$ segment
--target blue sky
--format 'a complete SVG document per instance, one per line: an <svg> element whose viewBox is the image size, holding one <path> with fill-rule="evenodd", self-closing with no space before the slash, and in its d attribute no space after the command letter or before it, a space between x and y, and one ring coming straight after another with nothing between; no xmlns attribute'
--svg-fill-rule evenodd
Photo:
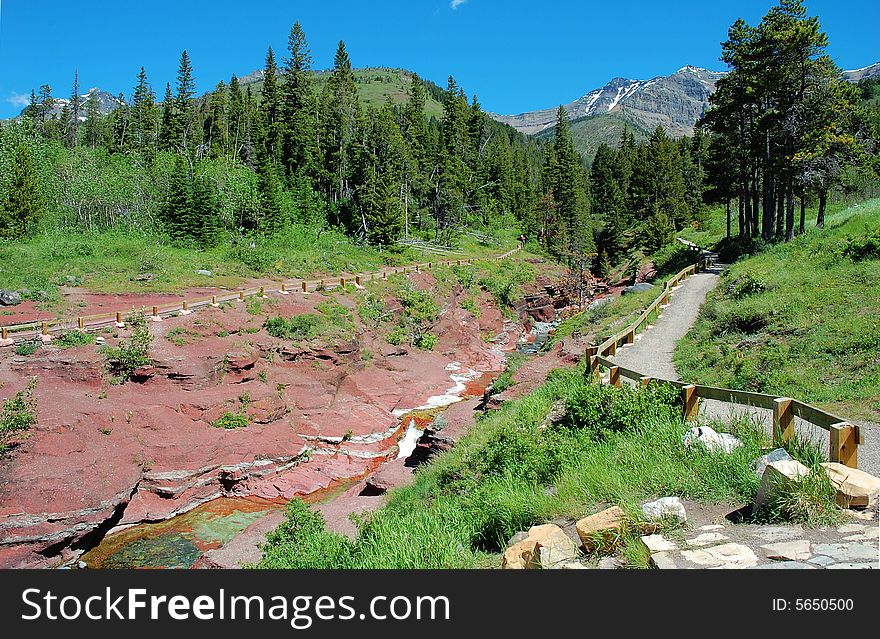
<svg viewBox="0 0 880 639"><path fill-rule="evenodd" d="M0 0L0 118L17 114L30 90L48 82L56 96L69 97L74 70L78 66L82 90L95 86L129 95L141 64L160 98L166 81L173 81L180 52L186 47L192 58L199 92L206 91L232 74L244 75L262 66L267 46L284 53L290 26L298 19L303 25L313 52L316 68L330 67L337 41L344 38L355 66L405 67L443 86L451 73L469 94L477 93L485 109L502 113L514 113L566 103L618 76L641 79L668 74L687 64L720 70L718 55L728 27L738 16L756 24L773 2L712 2L687 0L676 4L637 0L599 2L563 0L548 3L529 0L391 0L353 1L253 0L246 2L227 0L156 0L139 2ZM818 14L830 40L829 54L845 69L858 68L880 60L877 31L880 20L880 2L843 2L839 0L808 1L811 14Z"/></svg>

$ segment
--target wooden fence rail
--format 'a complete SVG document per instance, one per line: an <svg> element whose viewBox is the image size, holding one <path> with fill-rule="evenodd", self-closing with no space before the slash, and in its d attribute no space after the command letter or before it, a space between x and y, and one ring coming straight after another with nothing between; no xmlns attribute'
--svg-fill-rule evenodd
<svg viewBox="0 0 880 639"><path fill-rule="evenodd" d="M697 418L700 399L713 400L729 404L756 407L773 411L772 424L773 440L776 445L787 442L794 434L794 416L829 432L830 460L857 468L858 446L865 443L864 430L830 413L795 399L759 393L692 384L684 382L650 377L641 372L620 366L608 357L615 355L620 344L634 344L636 333L664 306L669 303L669 297L674 288L690 276L708 268L712 258L700 249L700 257L697 262L683 269L666 283L662 292L637 319L624 328L588 350L588 374L595 379L599 379L603 368L608 371L608 384L619 387L621 378L629 379L640 385L656 382L670 384L680 389L683 415L687 421ZM693 244L680 240L691 248L696 248Z"/></svg>
<svg viewBox="0 0 880 639"><path fill-rule="evenodd" d="M69 319L59 318L8 325L0 327L0 338L9 345L13 344L16 337L28 336L23 339L69 330L93 331L120 324L125 315L139 310L133 307L125 311L118 311L81 316ZM460 259L454 260L420 263L399 267L388 267L375 272L361 273L333 280L328 279L306 280L288 280L279 283L280 288L276 291L267 291L288 294L295 292L308 293L318 290L343 287L354 282L358 287L363 282L369 282L378 279L386 280L391 275L428 270L436 266L456 266L471 265L480 259ZM264 285L240 290L223 295L213 295L209 297L183 300L161 305L151 305L152 317L162 318L201 308L232 302L243 301L249 297L263 297L267 292ZM520 251L520 246L505 253L489 259L499 261L507 258Z"/></svg>

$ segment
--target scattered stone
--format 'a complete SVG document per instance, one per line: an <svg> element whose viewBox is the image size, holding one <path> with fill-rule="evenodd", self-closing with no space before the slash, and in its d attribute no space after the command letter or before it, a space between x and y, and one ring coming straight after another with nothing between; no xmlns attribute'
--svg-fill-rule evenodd
<svg viewBox="0 0 880 639"><path fill-rule="evenodd" d="M85 561L78 561L78 565L77 563L79 569L87 569L88 567Z"/></svg>
<svg viewBox="0 0 880 639"><path fill-rule="evenodd" d="M555 564L575 559L578 555L578 550L574 542L560 527L554 524L546 524L532 527L528 533L528 539L537 542L539 564L544 568L548 568Z"/></svg>
<svg viewBox="0 0 880 639"><path fill-rule="evenodd" d="M615 506L580 520L576 523L576 529L585 550L590 553L598 546L597 537L601 537L606 543L611 544L619 537L626 520L626 514L620 507Z"/></svg>
<svg viewBox="0 0 880 639"><path fill-rule="evenodd" d="M21 295L17 292L12 290L0 289L0 306L13 306L17 305L21 303L22 299Z"/></svg>
<svg viewBox="0 0 880 639"><path fill-rule="evenodd" d="M866 530L866 526L861 524L846 524L838 527L837 532L841 534L849 534L862 533Z"/></svg>
<svg viewBox="0 0 880 639"><path fill-rule="evenodd" d="M792 460L792 458L784 448L778 448L774 450L756 460L753 465L757 478L762 479L764 471L769 463L779 461Z"/></svg>
<svg viewBox="0 0 880 639"><path fill-rule="evenodd" d="M753 503L753 513L758 511L764 506L777 490L784 490L787 485L809 474L809 469L796 460L785 460L769 463L766 467L762 477L761 484Z"/></svg>
<svg viewBox="0 0 880 639"><path fill-rule="evenodd" d="M769 543L773 543L786 540L802 537L805 533L803 527L799 525L793 526L761 526L754 531L754 535Z"/></svg>
<svg viewBox="0 0 880 639"><path fill-rule="evenodd" d="M817 569L816 565L795 561L781 561L767 564L762 564L751 567L754 569Z"/></svg>
<svg viewBox="0 0 880 639"><path fill-rule="evenodd" d="M650 535L642 536L641 540L651 553L663 552L677 550L677 545L668 540L661 534Z"/></svg>
<svg viewBox="0 0 880 639"><path fill-rule="evenodd" d="M687 519L685 508L678 497L664 497L654 501L646 503L642 505L642 511L648 520L660 520L664 518L674 518L680 523L685 523Z"/></svg>
<svg viewBox="0 0 880 639"><path fill-rule="evenodd" d="M96 336L95 342L97 345L101 345L105 344L106 341L104 337L102 336L98 336L97 338Z"/></svg>
<svg viewBox="0 0 880 639"><path fill-rule="evenodd" d="M849 562L871 560L877 561L878 557L878 550L876 546L858 543L831 543L827 544L813 544L813 552L817 555L823 555L831 558L839 562Z"/></svg>
<svg viewBox="0 0 880 639"><path fill-rule="evenodd" d="M616 557L605 557L599 560L598 567L600 569L606 570L617 569L622 569L626 567L627 563L626 561Z"/></svg>
<svg viewBox="0 0 880 639"><path fill-rule="evenodd" d="M821 566L827 566L834 563L833 559L829 557L819 555L821 556L814 556L807 560L809 563Z"/></svg>
<svg viewBox="0 0 880 639"><path fill-rule="evenodd" d="M726 527L723 525L717 524L714 524L710 525L705 525L700 527L699 530L704 531L714 531L722 529Z"/></svg>
<svg viewBox="0 0 880 639"><path fill-rule="evenodd" d="M502 563L502 569L538 569L541 567L538 555L537 541L527 539L517 543L506 550L503 556Z"/></svg>
<svg viewBox="0 0 880 639"><path fill-rule="evenodd" d="M812 556L810 550L810 542L804 539L765 545L760 547L767 551L767 555L769 559L778 560L797 561L808 560Z"/></svg>
<svg viewBox="0 0 880 639"><path fill-rule="evenodd" d="M834 462L822 464L837 492L837 504L844 508L865 508L870 506L880 492L880 479L866 472Z"/></svg>
<svg viewBox="0 0 880 639"><path fill-rule="evenodd" d="M646 282L642 282L631 286L625 287L623 290L623 294L629 294L636 293L653 289L654 285Z"/></svg>
<svg viewBox="0 0 880 639"><path fill-rule="evenodd" d="M687 449L697 443L702 444L707 450L711 452L719 450L728 453L741 446L742 442L734 436L727 433L719 433L710 427L704 426L691 428L683 437L683 444Z"/></svg>
<svg viewBox="0 0 880 639"><path fill-rule="evenodd" d="M749 568L758 564L758 558L751 549L744 545L735 543L722 544L724 545L708 547L704 549L683 551L682 555L689 561L705 567L715 567L728 569Z"/></svg>
<svg viewBox="0 0 880 639"><path fill-rule="evenodd" d="M865 541L874 539L878 539L880 536L880 529L875 528L868 530L863 533L851 535L842 538L845 541Z"/></svg>
<svg viewBox="0 0 880 639"><path fill-rule="evenodd" d="M578 553L576 545L565 533L560 527L553 524L546 524L532 527L527 533L518 533L511 539L511 543L505 552L502 562L502 568L513 569L532 569L562 567L567 563L575 563Z"/></svg>
<svg viewBox="0 0 880 639"><path fill-rule="evenodd" d="M201 269L196 271L197 275L207 276L209 277L213 275L211 271L209 270Z"/></svg>
<svg viewBox="0 0 880 639"><path fill-rule="evenodd" d="M507 549L521 542L526 540L528 537L528 532L521 531L513 535L507 544Z"/></svg>
<svg viewBox="0 0 880 639"><path fill-rule="evenodd" d="M847 563L842 563L832 564L826 567L828 569L873 569L877 567L871 563L865 563L849 562Z"/></svg>
<svg viewBox="0 0 880 639"><path fill-rule="evenodd" d="M695 546L697 547L711 545L723 541L728 541L729 537L716 532L708 532L699 534L696 538L688 539L687 542L690 546Z"/></svg>
<svg viewBox="0 0 880 639"><path fill-rule="evenodd" d="M70 287L76 287L81 286L82 282L80 278L74 275L68 275L65 279L66 285Z"/></svg>
<svg viewBox="0 0 880 639"><path fill-rule="evenodd" d="M550 567L556 569L589 569L589 567L579 562L573 561L560 563Z"/></svg>
<svg viewBox="0 0 880 639"><path fill-rule="evenodd" d="M135 276L132 279L137 282L150 282L156 280L156 275L151 273L143 273Z"/></svg>
<svg viewBox="0 0 880 639"><path fill-rule="evenodd" d="M679 568L670 552L658 552L656 553L652 553L650 559L653 566L658 569L675 569Z"/></svg>

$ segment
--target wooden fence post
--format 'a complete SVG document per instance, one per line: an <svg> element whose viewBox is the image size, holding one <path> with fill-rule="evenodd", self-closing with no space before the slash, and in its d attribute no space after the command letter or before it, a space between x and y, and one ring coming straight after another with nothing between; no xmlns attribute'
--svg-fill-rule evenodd
<svg viewBox="0 0 880 639"><path fill-rule="evenodd" d="M648 376L643 376L641 377L640 378L640 384L641 388L647 388L650 384L652 380L652 378Z"/></svg>
<svg viewBox="0 0 880 639"><path fill-rule="evenodd" d="M837 462L852 468L857 468L858 456L858 429L850 424L844 423L838 423L830 427L830 461Z"/></svg>
<svg viewBox="0 0 880 639"><path fill-rule="evenodd" d="M628 344L634 344L635 340L635 327L633 330L626 334L625 343Z"/></svg>
<svg viewBox="0 0 880 639"><path fill-rule="evenodd" d="M773 417L773 444L779 446L789 441L794 435L794 429L792 405L792 399L788 398L774 398Z"/></svg>
<svg viewBox="0 0 880 639"><path fill-rule="evenodd" d="M612 356L616 355L617 345L617 340L614 340L611 344L608 350L608 355Z"/></svg>
<svg viewBox="0 0 880 639"><path fill-rule="evenodd" d="M698 415L699 405L699 399L696 392L696 386L692 384L686 385L681 388L681 393L683 417L686 421L692 421L696 419Z"/></svg>
<svg viewBox="0 0 880 639"><path fill-rule="evenodd" d="M356 276L355 278L355 282L357 286L361 286L361 280L360 276Z"/></svg>
<svg viewBox="0 0 880 639"><path fill-rule="evenodd" d="M0 339L4 340L5 341L9 339L8 336L8 331L7 327L2 327L2 329L0 329Z"/></svg>
<svg viewBox="0 0 880 639"><path fill-rule="evenodd" d="M383 271L382 276L383 281L387 281L388 274L387 271Z"/></svg>
<svg viewBox="0 0 880 639"><path fill-rule="evenodd" d="M612 366L609 370L609 385L619 389L621 384L620 379L620 368L617 366Z"/></svg>
<svg viewBox="0 0 880 639"><path fill-rule="evenodd" d="M307 291L307 282L305 281L304 280L301 284L301 288L303 293L306 293Z"/></svg>
<svg viewBox="0 0 880 639"><path fill-rule="evenodd" d="M244 301L245 299L245 295L244 291L240 291L239 294L239 299L240 301Z"/></svg>
<svg viewBox="0 0 880 639"><path fill-rule="evenodd" d="M79 319L78 317L78 329L83 330L84 330L85 326L85 323L84 318L80 317Z"/></svg>
<svg viewBox="0 0 880 639"><path fill-rule="evenodd" d="M346 286L346 282L345 278L340 278L340 285L344 290Z"/></svg>
<svg viewBox="0 0 880 639"><path fill-rule="evenodd" d="M48 335L48 331L47 324L44 320L42 323L41 321L41 335L45 336Z"/></svg>

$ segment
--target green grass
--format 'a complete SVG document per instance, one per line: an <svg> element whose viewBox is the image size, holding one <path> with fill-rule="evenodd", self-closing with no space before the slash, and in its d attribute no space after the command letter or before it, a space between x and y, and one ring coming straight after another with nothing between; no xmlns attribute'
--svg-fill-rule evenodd
<svg viewBox="0 0 880 639"><path fill-rule="evenodd" d="M289 318L279 317L267 318L263 326L271 336L292 341L310 340L320 337L327 339L348 339L352 337L355 329L354 316L353 312L333 299L327 299L316 305L317 313L308 313L293 316Z"/></svg>
<svg viewBox="0 0 880 639"><path fill-rule="evenodd" d="M64 331L60 337L54 342L58 347L64 349L73 348L91 344L95 342L95 335L77 330L70 330L68 331Z"/></svg>
<svg viewBox="0 0 880 639"><path fill-rule="evenodd" d="M212 423L212 426L216 428L229 429L229 430L247 427L250 423L249 417L241 413L234 413L226 412L219 418Z"/></svg>
<svg viewBox="0 0 880 639"><path fill-rule="evenodd" d="M409 252L385 253L371 247L357 245L340 233L294 225L281 236L272 240L256 239L253 248L248 241L235 244L228 240L216 248L204 251L173 246L162 236L118 231L95 233L53 232L41 234L26 242L0 241L0 280L6 288L46 292L49 304L58 301L58 287L65 285L68 274L77 277L87 289L96 292L172 292L205 285L235 287L245 279L266 275L291 278L305 277L314 274L333 274L376 270L384 264L412 263L418 256ZM151 281L135 281L136 276L150 273L156 277ZM208 277L196 273L201 269L210 270L214 276Z"/></svg>
<svg viewBox="0 0 880 639"><path fill-rule="evenodd" d="M753 497L759 483L750 466L767 441L757 427L737 431L745 444L730 455L709 453L701 449L684 450L680 439L688 427L659 390L605 391L583 380L583 370L555 372L548 382L527 397L509 402L480 420L452 449L418 471L414 484L391 492L386 506L363 519L355 541L324 531L322 519L298 501L289 503L287 521L269 537L259 566L269 568L463 568L497 566L508 538L517 532L558 517L579 518L612 504L621 504L629 513L637 512L639 501L665 494L716 502L745 503ZM571 418L555 428L539 428L555 401L604 393L618 394L628 418L618 415L622 428L608 432L596 427L607 419L612 402L594 409L594 423ZM636 554L624 538L624 555Z"/></svg>
<svg viewBox="0 0 880 639"><path fill-rule="evenodd" d="M718 287L709 296L693 329L680 341L675 353L675 365L683 379L704 384L788 396L812 403L848 418L880 420L880 277L880 257L871 247L873 240L880 240L880 200L874 200L830 214L825 231L813 230L791 242L774 245L763 252L736 262L725 272Z"/></svg>

